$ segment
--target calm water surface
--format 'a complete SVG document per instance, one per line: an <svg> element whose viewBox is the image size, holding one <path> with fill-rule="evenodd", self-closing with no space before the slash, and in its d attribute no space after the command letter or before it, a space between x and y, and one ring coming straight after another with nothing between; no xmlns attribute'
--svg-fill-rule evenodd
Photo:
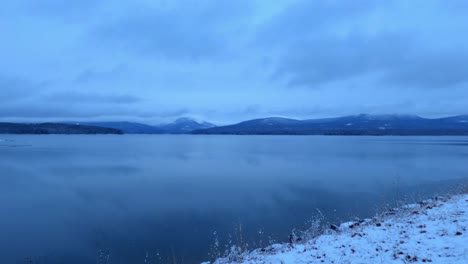
<svg viewBox="0 0 468 264"><path fill-rule="evenodd" d="M116 264L143 263L164 263L175 258L178 263L195 263L209 259L208 255L215 239L215 230L222 246L240 225L244 238L253 247L265 242L269 238L284 242L294 227L307 228L307 221L317 216L318 208L325 216L327 222L338 222L356 216L370 216L379 208L394 204L397 199L415 200L448 190L468 180L468 137L333 137L311 136L172 136L166 135L84 136L26 136L0 135L0 139L8 139L13 141L0 141L0 263L64 263L71 264L102 263Z"/></svg>

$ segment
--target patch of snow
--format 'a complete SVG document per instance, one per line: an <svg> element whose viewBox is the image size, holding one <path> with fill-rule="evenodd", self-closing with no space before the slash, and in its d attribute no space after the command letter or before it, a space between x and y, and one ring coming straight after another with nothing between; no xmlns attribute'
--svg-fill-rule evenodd
<svg viewBox="0 0 468 264"><path fill-rule="evenodd" d="M436 199L426 200L416 204L407 205L397 209L393 209L372 219L343 223L338 228L334 226L322 235L304 243L277 244L240 255L218 259L214 264L236 263L240 264L313 263L416 263L468 263L468 194L448 198L440 197Z"/></svg>
<svg viewBox="0 0 468 264"><path fill-rule="evenodd" d="M421 206L418 204L410 204L402 206L402 209L417 209Z"/></svg>

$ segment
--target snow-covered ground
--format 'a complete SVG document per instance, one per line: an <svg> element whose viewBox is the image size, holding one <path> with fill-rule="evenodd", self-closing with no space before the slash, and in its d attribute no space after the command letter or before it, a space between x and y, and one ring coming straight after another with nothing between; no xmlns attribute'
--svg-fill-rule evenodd
<svg viewBox="0 0 468 264"><path fill-rule="evenodd" d="M283 244L277 244L242 255L233 255L229 257L217 260L215 264L236 263L270 263L274 264L305 263L440 263L468 263L468 194L453 196L449 198L440 197L389 211L379 216L369 219L341 224L339 227L333 226L323 235L302 243L297 243L297 238L292 238L293 243Z"/></svg>

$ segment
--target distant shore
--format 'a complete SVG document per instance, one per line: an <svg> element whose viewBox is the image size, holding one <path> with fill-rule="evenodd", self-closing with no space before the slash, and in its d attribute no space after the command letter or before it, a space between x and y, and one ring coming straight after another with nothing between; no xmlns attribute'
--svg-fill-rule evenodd
<svg viewBox="0 0 468 264"><path fill-rule="evenodd" d="M331 135L362 136L468 136L468 115L451 116L442 118L425 118L413 115L399 115L395 114L385 115L358 114L331 118L311 119L302 120L280 117L271 117L248 120L235 124L218 126L209 122L199 121L189 118L180 118L171 123L155 125L125 121L115 122L72 122L38 123L27 124L21 123L0 123L0 134L10 133L15 134L192 134L215 135Z"/></svg>
<svg viewBox="0 0 468 264"><path fill-rule="evenodd" d="M0 123L0 134L61 134L123 134L122 130L111 128L92 126L74 125L72 124L54 123L24 124L20 123Z"/></svg>

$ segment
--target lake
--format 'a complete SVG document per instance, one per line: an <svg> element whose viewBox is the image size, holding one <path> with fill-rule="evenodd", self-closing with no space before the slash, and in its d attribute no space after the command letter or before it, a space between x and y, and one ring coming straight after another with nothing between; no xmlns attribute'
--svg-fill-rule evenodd
<svg viewBox="0 0 468 264"><path fill-rule="evenodd" d="M91 263L121 264L138 263L198 263L223 250L230 237L234 245L240 238L251 247L258 247L274 241L286 242L293 228L304 229L318 216L328 223L337 223L357 217L368 217L380 210L404 202L415 201L452 190L468 181L468 137L349 137L317 136L264 136L110 135L83 136L51 135L36 136L0 135L0 151L0 263L82 264Z"/></svg>

